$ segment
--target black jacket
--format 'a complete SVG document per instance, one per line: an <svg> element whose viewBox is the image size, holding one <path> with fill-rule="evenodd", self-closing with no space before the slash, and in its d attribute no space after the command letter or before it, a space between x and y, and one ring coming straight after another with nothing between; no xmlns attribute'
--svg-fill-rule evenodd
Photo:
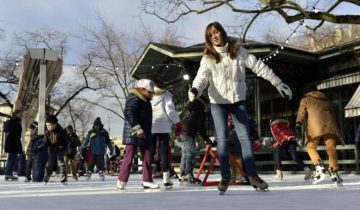
<svg viewBox="0 0 360 210"><path fill-rule="evenodd" d="M130 94L127 96L126 101L124 114L125 116L125 120L123 132L123 145L134 145L144 147L150 147L151 143L151 137L152 115L152 109L150 101L143 96L136 90L130 90ZM131 128L139 124L141 128L144 132L146 138L138 138L135 136L131 136Z"/></svg>
<svg viewBox="0 0 360 210"><path fill-rule="evenodd" d="M40 150L46 147L46 146L55 148L61 150L66 150L68 143L68 141L64 130L57 122L55 129L54 129L51 131L46 130L44 137L44 142L37 147L37 150Z"/></svg>
<svg viewBox="0 0 360 210"><path fill-rule="evenodd" d="M21 138L22 128L20 121L20 119L16 117L12 117L4 123L4 132L6 133L5 146L5 152L10 153L21 154L22 152Z"/></svg>
<svg viewBox="0 0 360 210"><path fill-rule="evenodd" d="M183 123L183 134L191 137L195 137L195 136L198 131L203 140L208 139L208 138L205 127L205 110L207 110L207 106L205 101L202 99L196 98L193 102L189 102L187 106L183 112L180 116Z"/></svg>

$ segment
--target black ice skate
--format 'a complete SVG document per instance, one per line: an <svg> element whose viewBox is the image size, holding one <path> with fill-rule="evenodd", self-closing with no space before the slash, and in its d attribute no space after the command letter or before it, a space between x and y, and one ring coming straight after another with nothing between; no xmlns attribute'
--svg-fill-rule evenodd
<svg viewBox="0 0 360 210"><path fill-rule="evenodd" d="M331 170L329 170L329 173L332 181L338 185L336 186L343 187L343 180L338 173L338 171L336 170L334 171L331 167Z"/></svg>
<svg viewBox="0 0 360 210"><path fill-rule="evenodd" d="M218 185L219 194L222 195L226 192L227 189L230 182L230 179L223 179L223 177Z"/></svg>
<svg viewBox="0 0 360 210"><path fill-rule="evenodd" d="M49 178L51 177L45 176L44 175L43 181L44 185L47 185L48 181L49 183Z"/></svg>
<svg viewBox="0 0 360 210"><path fill-rule="evenodd" d="M255 176L250 176L248 177L251 185L257 190L260 191L268 191L268 184L264 181L257 175Z"/></svg>
<svg viewBox="0 0 360 210"><path fill-rule="evenodd" d="M18 177L11 175L5 175L5 181L18 181Z"/></svg>
<svg viewBox="0 0 360 210"><path fill-rule="evenodd" d="M168 171L166 172L164 172L163 175L163 182L165 189L169 189L172 188L173 184L173 183L170 179L170 172Z"/></svg>
<svg viewBox="0 0 360 210"><path fill-rule="evenodd" d="M66 175L62 175L59 180L61 184L62 183L63 185L67 185L67 176Z"/></svg>
<svg viewBox="0 0 360 210"><path fill-rule="evenodd" d="M195 176L191 173L190 172L187 176L188 184L190 184L201 185L202 181L200 179L193 177Z"/></svg>

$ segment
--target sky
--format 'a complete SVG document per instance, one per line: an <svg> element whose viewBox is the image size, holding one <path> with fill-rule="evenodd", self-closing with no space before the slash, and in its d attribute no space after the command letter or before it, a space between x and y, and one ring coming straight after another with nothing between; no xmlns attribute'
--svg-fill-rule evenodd
<svg viewBox="0 0 360 210"><path fill-rule="evenodd" d="M59 0L55 1L47 0L1 0L0 15L0 29L5 29L5 39L0 41L0 54L9 49L11 49L14 43L12 39L14 32L33 31L44 27L45 26L52 29L69 33L76 33L79 29L80 25L90 25L96 22L98 13L105 17L117 27L121 30L132 32L139 26L139 15L146 25L158 30L164 27L165 23L153 16L141 13L139 6L140 0ZM235 19L234 13L225 8L221 8L213 12L200 15L188 15L181 21L176 23L176 27L186 37L183 41L186 46L203 42L204 30L207 24L214 21L218 21L225 25L231 25L242 19ZM279 32L287 33L298 24L286 25L283 20L275 16L268 16L265 18L261 18L254 23L254 27L249 32L249 38L259 40L265 34L268 27L276 27ZM70 42L70 49L64 59L64 64L73 64L79 63L81 51L81 43ZM111 117L112 136L121 136L121 130L122 126L117 117ZM337 11L349 14L359 14L359 8L346 3ZM71 66L64 66L64 72L71 72ZM114 129L116 127L121 129Z"/></svg>

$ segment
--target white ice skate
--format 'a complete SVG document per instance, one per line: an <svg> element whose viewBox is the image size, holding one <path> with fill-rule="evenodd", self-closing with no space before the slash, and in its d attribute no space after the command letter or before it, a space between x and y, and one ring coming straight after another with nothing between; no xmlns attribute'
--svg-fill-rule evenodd
<svg viewBox="0 0 360 210"><path fill-rule="evenodd" d="M325 178L325 169L323 165L322 164L318 164L317 166L316 164L315 170L312 176L312 183L315 184L316 184L324 180Z"/></svg>
<svg viewBox="0 0 360 210"><path fill-rule="evenodd" d="M143 182L142 185L144 190L149 191L153 191L151 190L158 191L159 189L159 185L153 182Z"/></svg>
<svg viewBox="0 0 360 210"><path fill-rule="evenodd" d="M117 181L117 188L121 190L125 190L126 182L125 182L118 180Z"/></svg>

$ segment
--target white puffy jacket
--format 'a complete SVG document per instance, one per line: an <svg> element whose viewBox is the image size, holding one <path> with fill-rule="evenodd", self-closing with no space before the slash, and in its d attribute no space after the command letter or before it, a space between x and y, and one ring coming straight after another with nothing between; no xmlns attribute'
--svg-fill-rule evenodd
<svg viewBox="0 0 360 210"><path fill-rule="evenodd" d="M246 49L242 47L239 48L237 59L231 59L228 50L228 44L224 47L215 47L215 50L221 55L221 61L218 63L206 55L203 55L197 75L194 80L192 86L198 90L198 97L209 84L208 95L209 93L210 103L219 104L229 104L244 100L246 96L245 67L249 68L251 70L258 76L262 77L270 82L274 85L281 83L281 79L273 73L272 69L271 69L260 60L259 60L253 55L248 53Z"/></svg>
<svg viewBox="0 0 360 210"><path fill-rule="evenodd" d="M177 123L181 121L178 114L175 108L172 98L172 94L166 90L165 89L161 89L155 86L155 93L151 101L153 117L152 115L152 133L170 133L172 125Z"/></svg>

